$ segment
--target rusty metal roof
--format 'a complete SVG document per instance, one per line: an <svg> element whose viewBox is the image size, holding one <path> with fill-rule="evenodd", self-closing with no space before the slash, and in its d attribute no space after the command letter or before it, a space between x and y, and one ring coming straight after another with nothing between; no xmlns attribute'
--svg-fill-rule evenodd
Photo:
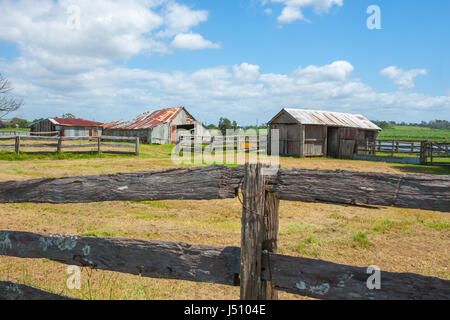
<svg viewBox="0 0 450 320"><path fill-rule="evenodd" d="M118 125L122 123L124 123L124 121L120 120L116 121L114 121L106 123L103 123L102 125L103 129L105 129L113 127Z"/></svg>
<svg viewBox="0 0 450 320"><path fill-rule="evenodd" d="M63 118L48 118L53 124L63 126L68 126L87 127L101 127L102 123L83 119Z"/></svg>
<svg viewBox="0 0 450 320"><path fill-rule="evenodd" d="M284 110L294 118L301 124L317 125L321 125L339 127L357 128L371 130L383 130L365 117L358 114L354 114L337 112L321 111L314 110L294 109L286 108L282 110Z"/></svg>
<svg viewBox="0 0 450 320"><path fill-rule="evenodd" d="M133 120L128 122L116 121L116 123L109 123L107 127L109 129L130 130L149 129L171 121L180 111L184 109L183 107L178 107L174 108L167 108L159 110L146 112L140 115ZM186 112L188 116L186 120L193 123L195 120Z"/></svg>

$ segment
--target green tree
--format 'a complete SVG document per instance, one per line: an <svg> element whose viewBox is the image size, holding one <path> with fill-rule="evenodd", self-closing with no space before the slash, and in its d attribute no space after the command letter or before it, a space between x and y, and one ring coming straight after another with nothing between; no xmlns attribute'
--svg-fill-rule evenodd
<svg viewBox="0 0 450 320"><path fill-rule="evenodd" d="M221 117L219 120L219 124L218 127L219 129L222 133L222 135L226 135L226 130L228 129L232 129L233 127L231 121L229 119Z"/></svg>
<svg viewBox="0 0 450 320"><path fill-rule="evenodd" d="M71 113L64 113L62 116L62 118L74 119L76 118L75 115L74 115Z"/></svg>

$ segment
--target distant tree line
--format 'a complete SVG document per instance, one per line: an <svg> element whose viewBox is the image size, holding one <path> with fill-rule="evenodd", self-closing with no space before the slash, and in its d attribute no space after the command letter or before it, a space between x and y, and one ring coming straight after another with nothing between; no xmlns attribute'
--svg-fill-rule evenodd
<svg viewBox="0 0 450 320"><path fill-rule="evenodd" d="M450 126L449 127L450 122L446 120L435 120L427 122L425 121L418 123L394 122L396 121L371 121L378 126L383 129L387 129L392 128L395 126L412 126L428 128L435 129L440 129L449 130Z"/></svg>

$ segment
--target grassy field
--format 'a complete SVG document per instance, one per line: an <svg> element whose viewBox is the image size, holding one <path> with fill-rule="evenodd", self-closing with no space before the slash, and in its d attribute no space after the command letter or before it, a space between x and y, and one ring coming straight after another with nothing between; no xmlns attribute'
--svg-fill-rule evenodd
<svg viewBox="0 0 450 320"><path fill-rule="evenodd" d="M450 279L450 214L432 211L383 207L362 207L282 201L280 211L279 252L283 254L316 258L347 264L363 266L376 265L385 270L400 272L410 272ZM0 204L0 230L14 230L105 237L122 237L176 241L200 244L240 246L240 231L241 205L237 199L203 201L130 201L81 204ZM148 278L106 271L82 269L82 290L70 290L65 286L68 276L65 265L45 259L23 259L0 256L0 279L34 286L53 292L83 299L239 299L239 288L220 285L183 281ZM155 146L141 145L141 157L129 156L91 156L84 158L57 158L53 155L19 157L0 160L0 181L11 180L23 180L41 177L54 177L154 170L175 167L170 158L171 146ZM281 158L282 167L299 167L313 169L340 169L375 172L449 174L441 168L375 162L322 159L307 159ZM300 296L280 293L280 299L305 299Z"/></svg>
<svg viewBox="0 0 450 320"><path fill-rule="evenodd" d="M427 128L407 126L396 126L390 129L383 129L379 135L378 139L395 140L426 140L439 142L443 142L450 141L450 130L433 129Z"/></svg>

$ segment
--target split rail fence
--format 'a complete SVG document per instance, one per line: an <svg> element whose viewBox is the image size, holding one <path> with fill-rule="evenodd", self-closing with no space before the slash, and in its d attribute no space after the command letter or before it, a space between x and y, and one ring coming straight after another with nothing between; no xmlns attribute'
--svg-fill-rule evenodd
<svg viewBox="0 0 450 320"><path fill-rule="evenodd" d="M0 146L0 150L10 150L14 153L59 153L63 152L78 153L89 153L134 154L139 155L139 138L129 137L120 137L100 136L98 137L84 136L69 137L16 135L17 136L0 136L0 142L4 142Z"/></svg>
<svg viewBox="0 0 450 320"><path fill-rule="evenodd" d="M182 147L184 152L212 152L218 149L225 151L230 151L261 152L266 151L267 143L267 135L253 135L241 136L237 135L231 136L201 136L183 135L178 137L177 146Z"/></svg>
<svg viewBox="0 0 450 320"><path fill-rule="evenodd" d="M375 156L380 153L389 155L390 157L413 156L420 158L420 164L425 165L450 165L450 154L449 149L450 143L446 142L441 143L426 141L392 140L375 140L377 141L367 143L367 145L357 147L356 154L361 155L371 155Z"/></svg>
<svg viewBox="0 0 450 320"><path fill-rule="evenodd" d="M0 130L0 136L59 136L60 132L59 131L47 132L40 132L20 131L16 131Z"/></svg>
<svg viewBox="0 0 450 320"><path fill-rule="evenodd" d="M281 291L323 299L450 299L450 280L416 274L381 271L381 288L370 290L367 285L368 274L366 268L313 259L277 254L279 200L393 206L450 212L450 176L410 175L340 171L321 171L302 169L279 169L275 176L263 176L265 168L260 164L247 164L242 167L213 166L185 168L156 171L107 175L69 177L0 182L0 203L82 203L103 201L188 199L195 200L242 198L242 231L240 247L227 247L189 244L185 243L129 239L84 237L73 235L57 235L7 230L0 231L0 255L24 258L44 258L70 265L75 265L138 275L145 277L176 279L239 286L241 299L252 300L277 299L277 292ZM0 281L0 299L64 299L68 298L23 285Z"/></svg>

